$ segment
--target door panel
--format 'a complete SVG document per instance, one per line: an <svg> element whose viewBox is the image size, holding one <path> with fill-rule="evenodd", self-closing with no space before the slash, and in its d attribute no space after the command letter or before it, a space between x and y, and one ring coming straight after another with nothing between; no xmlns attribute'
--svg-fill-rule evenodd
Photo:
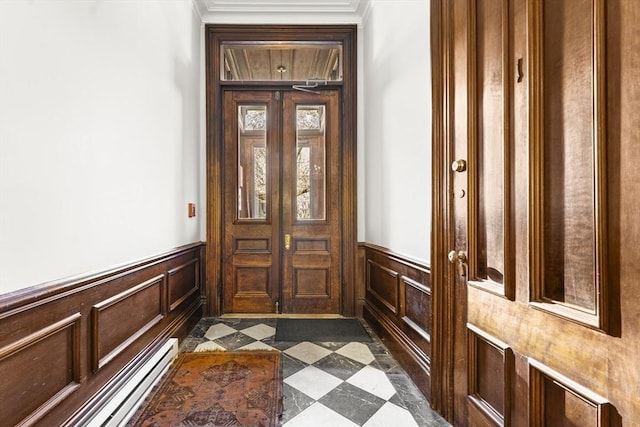
<svg viewBox="0 0 640 427"><path fill-rule="evenodd" d="M610 82L626 76L628 88L636 71L621 69L617 35L621 20L627 22L621 33L630 35L633 19L619 14L620 5L637 19L640 9L635 2L594 0L516 0L442 1L436 9L443 18L442 59L445 138L439 144L440 161L447 166L446 177L438 177L450 218L437 218L446 231L434 238L438 256L449 254L449 269L433 276L444 282L446 295L435 298L441 305L435 309L444 343L436 343L435 355L451 356L437 365L450 371L441 373L446 394L441 401L453 404L444 410L455 425L576 426L607 426L620 424L620 419L632 424L640 414L640 407L626 399L617 382L638 383L636 334L619 330L614 320L636 325L632 313L621 314L616 285L618 254L607 251L612 245L608 215L624 216L618 205L621 194L611 190L632 182L609 167L619 148L606 125L621 120L609 106L619 96ZM630 281L622 291L638 295ZM621 406L628 415L618 413ZM629 37L637 45L640 39Z"/></svg>
<svg viewBox="0 0 640 427"><path fill-rule="evenodd" d="M227 91L224 95L224 220L224 312L264 313L273 312L279 296L278 288L280 275L279 257L280 239L278 224L280 216L279 189L279 163L277 156L279 117L275 112L280 108L273 91L256 92Z"/></svg>
<svg viewBox="0 0 640 427"><path fill-rule="evenodd" d="M265 313L277 310L290 313L340 313L341 245L339 128L338 91L326 91L319 95L307 93L264 91L226 91L224 95L224 173L225 179L224 252L224 313Z"/></svg>
<svg viewBox="0 0 640 427"><path fill-rule="evenodd" d="M470 24L476 27L470 42L476 47L469 57L472 73L470 83L471 94L469 106L471 115L468 158L469 166L469 260L469 283L513 299L512 258L507 255L511 252L509 245L511 185L510 175L511 143L512 139L511 128L510 90L509 69L511 36L509 24L512 12L508 0L480 0L470 3L470 12L476 19Z"/></svg>
<svg viewBox="0 0 640 427"><path fill-rule="evenodd" d="M283 152L297 154L286 158L283 167L283 234L291 236L290 248L284 250L283 271L283 306L289 312L318 313L340 313L340 250L341 245L340 214L340 161L338 140L339 136L338 119L339 115L338 92L329 90L318 95L302 92L287 92L284 97L283 128L287 130L283 135Z"/></svg>

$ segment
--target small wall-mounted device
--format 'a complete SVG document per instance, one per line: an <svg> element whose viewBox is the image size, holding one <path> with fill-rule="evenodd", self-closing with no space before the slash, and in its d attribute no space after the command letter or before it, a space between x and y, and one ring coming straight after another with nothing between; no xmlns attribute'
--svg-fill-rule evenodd
<svg viewBox="0 0 640 427"><path fill-rule="evenodd" d="M188 217L191 218L196 216L196 208L195 203L188 203Z"/></svg>

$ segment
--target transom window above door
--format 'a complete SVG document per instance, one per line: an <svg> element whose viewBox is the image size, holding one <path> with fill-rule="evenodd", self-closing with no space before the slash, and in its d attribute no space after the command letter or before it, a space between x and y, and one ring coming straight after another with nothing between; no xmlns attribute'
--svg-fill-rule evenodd
<svg viewBox="0 0 640 427"><path fill-rule="evenodd" d="M273 41L269 42L255 41L236 41L221 44L221 81L316 81L341 82L343 78L342 67L342 42L311 42Z"/></svg>

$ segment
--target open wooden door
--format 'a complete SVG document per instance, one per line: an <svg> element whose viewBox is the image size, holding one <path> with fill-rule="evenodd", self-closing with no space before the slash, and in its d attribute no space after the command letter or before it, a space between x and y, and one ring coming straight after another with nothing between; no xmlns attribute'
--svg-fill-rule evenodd
<svg viewBox="0 0 640 427"><path fill-rule="evenodd" d="M621 259L620 221L632 224L631 197L620 188L633 188L640 173L620 156L621 149L638 161L638 134L622 105L638 112L638 61L627 61L621 54L621 40L638 48L640 37L633 29L640 15L640 3L633 1L575 0L434 0L436 104L434 141L435 181L434 255L435 322L436 326L434 404L457 426L585 426L634 425L640 418L637 391L631 396L624 392L640 383L637 306L624 301L638 298L637 266ZM624 89L635 93L635 98L624 94ZM638 236L636 217L633 235ZM631 250L637 256L637 243Z"/></svg>

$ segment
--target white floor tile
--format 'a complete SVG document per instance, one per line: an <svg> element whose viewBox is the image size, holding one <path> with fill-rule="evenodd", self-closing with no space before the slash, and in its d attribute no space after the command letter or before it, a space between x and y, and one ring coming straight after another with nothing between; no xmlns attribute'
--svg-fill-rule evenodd
<svg viewBox="0 0 640 427"><path fill-rule="evenodd" d="M239 348L238 350L259 350L278 351L274 347L270 346L267 344L260 341L256 341L249 344Z"/></svg>
<svg viewBox="0 0 640 427"><path fill-rule="evenodd" d="M309 342L302 342L284 351L285 353L302 361L308 364L312 364L325 357L332 353L330 350Z"/></svg>
<svg viewBox="0 0 640 427"><path fill-rule="evenodd" d="M308 408L286 423L285 423L283 427L357 427L358 425L321 404L316 402Z"/></svg>
<svg viewBox="0 0 640 427"><path fill-rule="evenodd" d="M214 342L210 341L206 341L198 345L194 350L194 352L213 351L225 351L227 350L223 347Z"/></svg>
<svg viewBox="0 0 640 427"><path fill-rule="evenodd" d="M257 340L261 340L274 335L275 333L275 328L267 325L262 324L258 324L240 331L244 334L252 338Z"/></svg>
<svg viewBox="0 0 640 427"><path fill-rule="evenodd" d="M308 366L283 380L285 383L304 393L317 401L344 381L313 366Z"/></svg>
<svg viewBox="0 0 640 427"><path fill-rule="evenodd" d="M352 342L335 351L337 353L344 356L361 363L367 365L374 361L375 358L369 349L365 344L358 342Z"/></svg>
<svg viewBox="0 0 640 427"><path fill-rule="evenodd" d="M399 407L393 403L387 402L362 426L365 427L419 427L410 412L403 408Z"/></svg>
<svg viewBox="0 0 640 427"><path fill-rule="evenodd" d="M384 372L381 371L370 366L365 366L365 367L345 381L383 399L388 400L397 392Z"/></svg>
<svg viewBox="0 0 640 427"><path fill-rule="evenodd" d="M219 323L209 327L204 337L210 340L214 340L237 332L235 329L221 323Z"/></svg>

